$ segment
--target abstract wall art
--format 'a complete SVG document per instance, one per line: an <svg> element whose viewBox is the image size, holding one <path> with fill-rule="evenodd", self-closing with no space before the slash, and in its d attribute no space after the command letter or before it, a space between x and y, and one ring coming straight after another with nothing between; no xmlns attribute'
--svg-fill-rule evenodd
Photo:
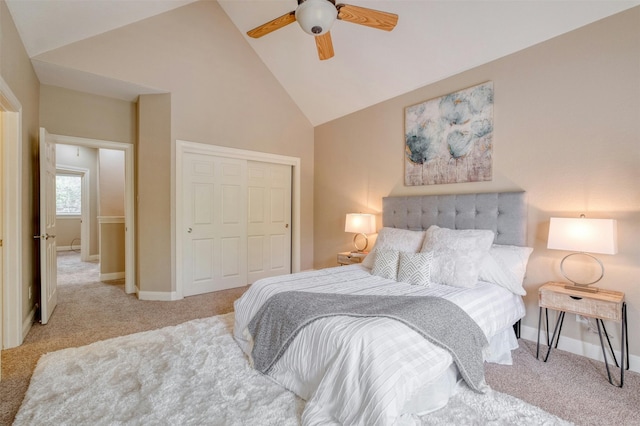
<svg viewBox="0 0 640 426"><path fill-rule="evenodd" d="M493 96L493 82L488 82L405 108L405 185L409 186L469 182L491 181L492 177Z"/></svg>

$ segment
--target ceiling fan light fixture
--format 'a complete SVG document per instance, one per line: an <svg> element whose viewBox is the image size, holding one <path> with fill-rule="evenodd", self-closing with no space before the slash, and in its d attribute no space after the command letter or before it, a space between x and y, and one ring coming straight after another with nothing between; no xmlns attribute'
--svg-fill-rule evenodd
<svg viewBox="0 0 640 426"><path fill-rule="evenodd" d="M295 17L301 28L308 34L316 36L324 34L328 32L335 21L337 17L338 12L334 4L327 0L306 0L297 7L295 13Z"/></svg>

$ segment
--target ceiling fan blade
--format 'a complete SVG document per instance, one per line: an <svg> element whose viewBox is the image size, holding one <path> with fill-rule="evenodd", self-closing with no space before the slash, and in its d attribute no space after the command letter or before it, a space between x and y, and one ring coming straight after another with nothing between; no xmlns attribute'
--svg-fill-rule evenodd
<svg viewBox="0 0 640 426"><path fill-rule="evenodd" d="M379 11L372 9L366 8L343 4L344 5L335 5L338 9L338 19L349 22L387 31L391 31L396 26L398 19L398 15L391 13Z"/></svg>
<svg viewBox="0 0 640 426"><path fill-rule="evenodd" d="M324 60L332 58L334 54L332 39L329 31L324 34L319 36L315 36L315 38L318 54L320 60Z"/></svg>
<svg viewBox="0 0 640 426"><path fill-rule="evenodd" d="M258 38L268 34L287 25L296 21L295 14L295 10L288 13L270 21L251 30L247 32L247 35L253 38Z"/></svg>

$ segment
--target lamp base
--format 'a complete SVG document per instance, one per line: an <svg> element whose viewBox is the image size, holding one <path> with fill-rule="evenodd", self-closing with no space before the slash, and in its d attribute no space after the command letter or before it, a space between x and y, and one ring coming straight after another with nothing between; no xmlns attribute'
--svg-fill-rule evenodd
<svg viewBox="0 0 640 426"><path fill-rule="evenodd" d="M368 246L368 238L366 234L362 233L358 233L354 235L353 242L355 248L355 252L364 252ZM360 237L361 235L364 239L364 246L360 247L358 244L358 237Z"/></svg>
<svg viewBox="0 0 640 426"><path fill-rule="evenodd" d="M600 290L596 287L589 287L580 285L572 284L567 284L563 287L566 289L574 290L582 292L591 293L596 293Z"/></svg>
<svg viewBox="0 0 640 426"><path fill-rule="evenodd" d="M604 267L601 261L595 257L590 254L582 252L578 252L576 253L572 253L568 255L563 258L560 264L560 268L561 272L566 279L581 289L586 289L587 292L592 292L586 287L596 283L602 279L604 275ZM588 282L579 282L572 279L567 275L564 269L564 265L565 261L569 258L578 255L582 255L595 260L600 267L601 270L598 278L592 281Z"/></svg>

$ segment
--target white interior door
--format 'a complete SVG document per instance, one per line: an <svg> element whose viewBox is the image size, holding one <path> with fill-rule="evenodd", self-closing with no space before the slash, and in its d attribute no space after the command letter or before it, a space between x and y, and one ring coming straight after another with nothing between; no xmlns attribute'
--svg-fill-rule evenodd
<svg viewBox="0 0 640 426"><path fill-rule="evenodd" d="M41 324L47 324L57 304L57 259L55 234L56 236L56 173L55 144L51 139L46 129L40 127L39 150L40 180L40 233L38 237L40 241L41 275Z"/></svg>
<svg viewBox="0 0 640 426"><path fill-rule="evenodd" d="M183 295L187 296L247 285L247 272L246 261L247 255L246 172L247 161L197 154L185 154L183 165L183 207L184 227L182 231L183 241Z"/></svg>
<svg viewBox="0 0 640 426"><path fill-rule="evenodd" d="M291 166L286 165L249 161L248 169L248 283L253 283L260 279L272 276L287 274L291 273Z"/></svg>

